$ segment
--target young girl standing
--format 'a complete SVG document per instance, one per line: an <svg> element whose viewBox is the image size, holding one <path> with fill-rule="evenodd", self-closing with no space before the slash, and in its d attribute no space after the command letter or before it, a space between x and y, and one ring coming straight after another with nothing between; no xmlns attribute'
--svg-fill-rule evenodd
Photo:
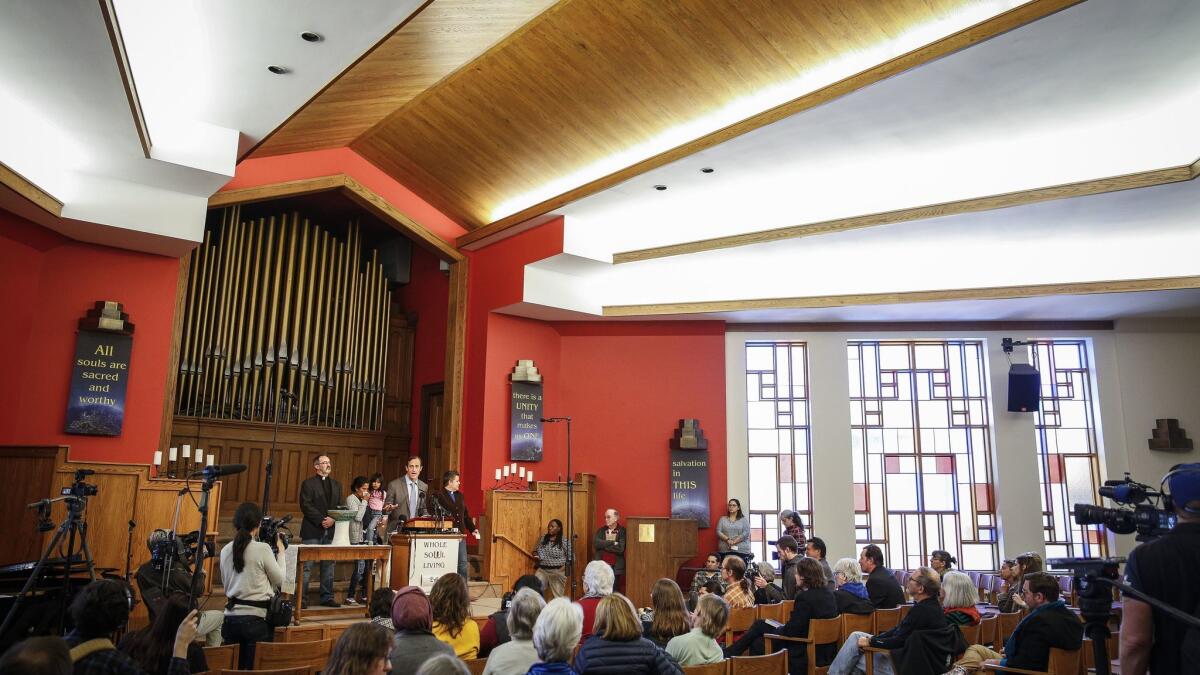
<svg viewBox="0 0 1200 675"><path fill-rule="evenodd" d="M366 528L364 532L364 541L373 544L380 544L385 542L380 541L377 532L377 526L384 517L383 512L386 495L382 475L377 473L370 477L367 503Z"/></svg>

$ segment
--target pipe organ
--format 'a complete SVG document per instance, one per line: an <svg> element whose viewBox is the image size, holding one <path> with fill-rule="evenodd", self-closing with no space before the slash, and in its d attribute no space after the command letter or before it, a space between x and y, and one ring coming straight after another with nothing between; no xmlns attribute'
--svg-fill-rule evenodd
<svg viewBox="0 0 1200 675"><path fill-rule="evenodd" d="M175 403L177 416L265 422L289 424L372 431L381 431L391 293L376 251L364 251L360 225L352 221L343 240L295 212L243 221L239 206L223 209L218 227L206 232L203 244L192 252L186 296Z"/></svg>

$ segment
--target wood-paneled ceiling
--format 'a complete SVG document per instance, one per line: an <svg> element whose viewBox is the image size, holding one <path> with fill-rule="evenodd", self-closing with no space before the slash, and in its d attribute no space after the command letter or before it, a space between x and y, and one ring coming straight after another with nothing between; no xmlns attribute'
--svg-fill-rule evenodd
<svg viewBox="0 0 1200 675"><path fill-rule="evenodd" d="M548 7L548 0L435 0L336 80L252 153L256 156L347 145L473 231L459 240L461 245L618 183L633 176L1069 6L1080 0L1033 0L1025 3L977 0L565 0ZM856 65L852 75L781 100L754 96L849 60ZM920 33L922 42L906 52L885 57L879 47ZM696 121L738 104L735 115L716 129L696 127ZM460 30L453 40L433 40L446 30ZM954 23L954 17L972 16L966 27Z"/></svg>

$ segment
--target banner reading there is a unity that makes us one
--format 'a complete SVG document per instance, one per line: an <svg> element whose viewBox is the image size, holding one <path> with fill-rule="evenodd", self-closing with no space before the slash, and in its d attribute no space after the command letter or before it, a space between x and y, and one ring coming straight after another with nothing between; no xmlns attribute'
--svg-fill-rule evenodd
<svg viewBox="0 0 1200 675"><path fill-rule="evenodd" d="M543 453L543 429L542 425L543 409L542 387L540 383L511 382L511 434L510 457L513 461L533 462L542 460Z"/></svg>

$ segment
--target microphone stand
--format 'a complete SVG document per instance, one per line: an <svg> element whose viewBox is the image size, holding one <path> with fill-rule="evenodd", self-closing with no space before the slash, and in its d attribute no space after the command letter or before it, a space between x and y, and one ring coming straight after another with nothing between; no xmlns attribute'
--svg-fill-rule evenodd
<svg viewBox="0 0 1200 675"><path fill-rule="evenodd" d="M273 474L273 458L276 447L277 437L280 420L280 406L283 399L291 400L295 398L294 395L281 388L277 396L277 402L274 421L272 441L265 468L264 487L262 506L262 512L264 519L268 518L270 498L270 491Z"/></svg>
<svg viewBox="0 0 1200 675"><path fill-rule="evenodd" d="M203 566L207 545L208 508L210 492L217 475L205 475L202 484L202 492L198 507L201 517L199 531L199 539L189 592L188 609L196 609L196 597L198 593L198 583L203 570ZM171 570L167 570L168 575Z"/></svg>
<svg viewBox="0 0 1200 675"><path fill-rule="evenodd" d="M567 435L566 448L567 480L567 519L565 539L568 543L567 558L567 567L571 588L570 597L574 600L578 598L578 580L575 574L575 556L577 535L574 530L574 483L572 469L571 427L572 421L571 417L559 417L557 418L544 418L542 422L549 422L554 423L562 421L566 422Z"/></svg>

